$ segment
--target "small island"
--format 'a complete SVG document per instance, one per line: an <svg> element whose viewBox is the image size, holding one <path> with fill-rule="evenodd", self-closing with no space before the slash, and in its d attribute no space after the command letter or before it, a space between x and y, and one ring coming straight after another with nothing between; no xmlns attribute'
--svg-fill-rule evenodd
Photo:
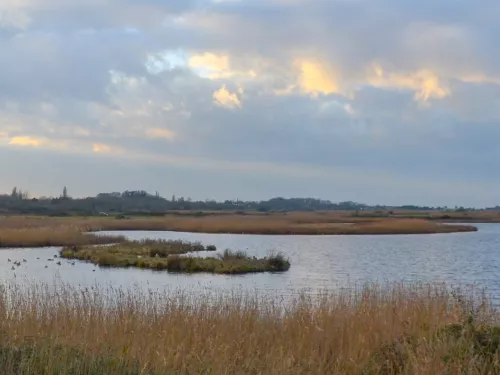
<svg viewBox="0 0 500 375"><path fill-rule="evenodd" d="M200 243L196 242L157 240L148 239L140 241L125 241L121 243L108 246L65 246L60 253L61 257L67 259L75 259L90 262L101 267L115 267L124 268L133 267L160 271L165 270L170 272L189 273L198 273L202 272L218 274L239 274L265 272L280 272L287 271L290 267L290 262L280 253L261 258L251 257L246 252L226 250L221 254L210 257L195 257L187 254L205 251L217 251L214 245L204 246Z"/></svg>

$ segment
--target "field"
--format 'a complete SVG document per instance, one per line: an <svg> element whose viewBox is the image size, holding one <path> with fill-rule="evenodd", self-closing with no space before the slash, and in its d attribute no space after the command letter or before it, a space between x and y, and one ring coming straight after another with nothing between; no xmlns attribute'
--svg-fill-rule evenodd
<svg viewBox="0 0 500 375"><path fill-rule="evenodd" d="M466 292L452 291L441 285L374 285L315 296L298 295L284 308L279 299L259 298L256 293L224 295L214 293L196 297L182 292L167 294L153 292L142 294L116 289L103 290L98 288L81 291L64 286L53 292L41 285L24 286L4 285L0 289L0 366L3 374L47 375L52 374L134 374L292 374L419 374L495 374L500 372L500 329L496 326L499 317L483 296Z"/></svg>
<svg viewBox="0 0 500 375"><path fill-rule="evenodd" d="M363 213L356 216L347 212L278 213L269 214L247 213L209 213L178 212L159 217L87 217L70 217L64 218L29 216L8 216L0 217L0 247L27 247L64 246L124 242L123 238L115 236L98 237L83 233L88 232L118 230L164 230L184 232L255 234L282 234L287 235L310 234L320 235L333 234L341 235L372 234L416 234L461 232L478 230L472 225L443 225L434 217L419 215L409 218L407 214L395 214L391 216L377 216L373 213Z"/></svg>

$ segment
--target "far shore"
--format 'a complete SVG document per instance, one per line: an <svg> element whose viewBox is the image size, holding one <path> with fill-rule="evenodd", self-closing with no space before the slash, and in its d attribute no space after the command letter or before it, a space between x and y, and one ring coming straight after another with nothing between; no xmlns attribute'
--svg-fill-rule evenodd
<svg viewBox="0 0 500 375"><path fill-rule="evenodd" d="M228 213L174 213L156 217L146 216L144 217L117 215L110 217L63 217L23 216L8 216L0 219L0 248L43 247L115 243L123 241L123 236L89 236L84 232L119 231L163 231L205 233L271 235L384 235L429 234L467 232L473 232L478 230L475 226L464 224L444 224L437 220L424 218L386 217L355 216L351 213L339 212L298 212L265 214L251 213L246 214Z"/></svg>
<svg viewBox="0 0 500 375"><path fill-rule="evenodd" d="M99 229L90 232L103 231L164 231L186 233L225 234L260 235L315 235L319 236L328 235L396 235L429 234L474 232L479 229L473 225L463 224L455 224L435 223L424 220L407 219L394 221L377 221L366 223L349 223L349 225L335 223L309 224L302 224L286 226L260 225L255 225L244 227L237 225L231 225L219 227L203 225L205 223L180 223L173 225L169 225L156 221L147 222L133 221L127 223L113 224L105 224Z"/></svg>

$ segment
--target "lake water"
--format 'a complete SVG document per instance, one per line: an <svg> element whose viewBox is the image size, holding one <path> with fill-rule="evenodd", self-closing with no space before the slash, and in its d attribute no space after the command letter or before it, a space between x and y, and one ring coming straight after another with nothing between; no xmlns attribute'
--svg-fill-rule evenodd
<svg viewBox="0 0 500 375"><path fill-rule="evenodd" d="M151 238L180 239L216 245L219 250L227 248L246 251L251 255L264 256L273 251L283 252L291 259L290 271L279 274L257 274L233 276L202 274L183 275L134 269L103 269L87 263L61 260L61 265L57 265L58 259L50 261L58 252L59 248L29 249L0 249L0 279L4 281L56 283L60 282L77 286L93 286L97 285L129 288L168 289L196 291L221 290L231 292L237 289L274 293L285 295L299 290L312 292L322 290L329 290L366 282L414 282L443 281L455 285L474 285L487 288L489 294L500 301L500 224L477 224L478 232L450 234L416 235L354 236L273 236L156 232L112 232L134 239ZM8 259L23 262L12 271L13 265Z"/></svg>

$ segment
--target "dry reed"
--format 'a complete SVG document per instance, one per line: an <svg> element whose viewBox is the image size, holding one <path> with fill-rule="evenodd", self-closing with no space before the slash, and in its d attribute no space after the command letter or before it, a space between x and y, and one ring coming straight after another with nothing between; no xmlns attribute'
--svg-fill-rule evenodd
<svg viewBox="0 0 500 375"><path fill-rule="evenodd" d="M498 374L498 345L490 345L479 332L493 332L484 329L494 323L497 317L484 300L480 307L472 308L473 297L459 297L441 285L413 286L395 285L388 287L373 286L317 296L299 295L283 304L277 299L260 299L254 293L246 294L192 296L184 292L163 294L94 288L82 291L65 286L53 291L37 284L23 289L13 284L0 288L0 366L5 374L188 374L410 374Z"/></svg>
<svg viewBox="0 0 500 375"><path fill-rule="evenodd" d="M125 241L124 237L120 236L102 235L97 236L90 234L83 233L79 227L71 226L61 226L57 227L30 227L22 229L0 229L0 247L5 248L34 247L65 246L75 246L91 244L104 244Z"/></svg>
<svg viewBox="0 0 500 375"><path fill-rule="evenodd" d="M302 235L310 234L321 235L409 234L446 233L476 231L478 228L468 225L446 225L421 219L373 219L348 223L343 223L318 215L318 217L294 215L288 216L284 215L252 216L226 215L224 216L190 217L165 216L165 218L149 219L137 219L121 220L99 219L91 220L85 224L96 230L164 230L182 232L263 234Z"/></svg>
<svg viewBox="0 0 500 375"><path fill-rule="evenodd" d="M183 232L269 234L308 234L323 235L327 234L346 235L377 234L409 234L442 233L474 231L478 229L468 225L443 225L432 221L419 219L377 218L352 218L344 217L337 213L318 213L301 213L258 215L240 215L232 214L201 216L173 215L157 218L139 218L120 220L112 218L60 218L16 216L0 218L0 247L27 247L64 246L121 242L123 238L111 236L92 236L83 233L90 232L120 230L174 231ZM345 225L346 221L350 221L350 225Z"/></svg>

